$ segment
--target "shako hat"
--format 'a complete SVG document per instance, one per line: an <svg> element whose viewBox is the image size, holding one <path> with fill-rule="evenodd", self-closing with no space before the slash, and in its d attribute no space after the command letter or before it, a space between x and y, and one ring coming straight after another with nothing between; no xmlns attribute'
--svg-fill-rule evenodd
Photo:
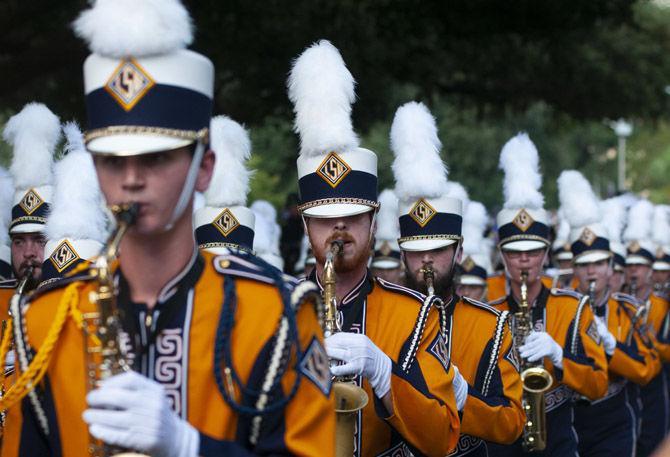
<svg viewBox="0 0 670 457"><path fill-rule="evenodd" d="M539 171L539 156L535 146L526 133L520 133L508 141L502 148L499 166L504 172L503 190L505 201L502 209L497 216L499 247L503 250L526 251L544 248L549 245L549 233L548 216L543 207L545 199L539 190L542 183L542 177Z"/></svg>
<svg viewBox="0 0 670 457"><path fill-rule="evenodd" d="M421 251L437 249L460 242L462 225L462 200L448 196L447 169L440 156L441 143L438 137L435 119L424 104L410 101L397 109L390 132L391 146L395 156L392 167L396 182L395 192L399 200L398 212L400 231L399 245L402 250L413 251Z"/></svg>
<svg viewBox="0 0 670 457"><path fill-rule="evenodd" d="M9 119L3 132L3 137L13 148L13 156L10 170L15 188L12 211L12 218L9 228L10 234L21 233L42 232L52 199L53 189L53 157L55 148L61 136L60 119L41 103L28 103L20 112Z"/></svg>
<svg viewBox="0 0 670 457"><path fill-rule="evenodd" d="M255 217L253 211L246 207L247 197L249 190L249 180L251 172L245 166L251 154L251 143L248 132L240 124L225 116L217 116L212 119L210 128L211 148L216 156L214 171L209 187L205 193L205 206L196 211L194 218L196 239L199 247L217 253L225 252L229 247L241 248L249 251L253 250Z"/></svg>
<svg viewBox="0 0 670 457"><path fill-rule="evenodd" d="M297 161L300 201L298 208L304 216L319 218L346 217L377 209L377 156L372 151L359 147L359 140L353 129L351 118L351 106L355 99L355 81L345 64L337 48L328 41L321 40L306 49L294 62L288 80L288 95L294 106L295 118L295 131L300 135L300 152Z"/></svg>
<svg viewBox="0 0 670 457"><path fill-rule="evenodd" d="M64 276L82 262L91 259L99 254L107 235L107 219L104 209L104 204L91 155L86 152L81 131L75 123L71 122L62 126L67 142L65 147L66 155L54 166L55 184L53 203L47 218L45 230L46 241L42 271L42 282L50 282Z"/></svg>
<svg viewBox="0 0 670 457"><path fill-rule="evenodd" d="M584 264L609 259L612 255L610 248L607 230L601 223L602 216L599 200L593 191L590 184L581 173L575 170L567 170L562 172L558 179L559 197L565 216L570 226L570 232L569 239L573 256L573 263L578 264Z"/></svg>

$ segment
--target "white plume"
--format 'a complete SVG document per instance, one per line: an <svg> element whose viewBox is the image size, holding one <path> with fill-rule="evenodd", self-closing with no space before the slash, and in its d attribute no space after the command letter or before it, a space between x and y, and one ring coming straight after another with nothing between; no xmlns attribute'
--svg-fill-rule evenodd
<svg viewBox="0 0 670 457"><path fill-rule="evenodd" d="M661 247L670 246L670 222L667 205L656 205L654 208L652 231L652 239L654 243Z"/></svg>
<svg viewBox="0 0 670 457"><path fill-rule="evenodd" d="M10 171L14 180L14 186L18 189L25 189L53 183L53 153L61 135L61 128L59 118L44 105L40 103L29 103L17 114L11 117L5 127L3 134L4 139L13 147L13 157Z"/></svg>
<svg viewBox="0 0 670 457"><path fill-rule="evenodd" d="M624 242L629 243L635 241L641 241L650 240L651 236L651 226L654 208L652 204L647 200L641 199L631 207L628 213L628 223L624 231L623 236Z"/></svg>
<svg viewBox="0 0 670 457"><path fill-rule="evenodd" d="M14 190L12 177L8 171L3 167L0 166L0 246L9 244L9 238L8 231L11 220L11 213L13 205L13 198Z"/></svg>
<svg viewBox="0 0 670 457"><path fill-rule="evenodd" d="M446 196L457 199L461 201L463 209L467 208L470 202L469 196L467 191L463 185L457 182L452 181L448 181L446 188Z"/></svg>
<svg viewBox="0 0 670 457"><path fill-rule="evenodd" d="M486 209L482 203L475 201L470 201L465 209L463 221L463 251L464 255L470 255L485 252L484 233L486 229L488 221L488 215Z"/></svg>
<svg viewBox="0 0 670 457"><path fill-rule="evenodd" d="M600 222L602 218L600 207L599 200L593 191L589 182L579 171L573 170L565 170L560 175L558 179L559 198L562 210L565 217L572 228L582 227L591 224Z"/></svg>
<svg viewBox="0 0 670 457"><path fill-rule="evenodd" d="M249 180L251 173L245 165L251 154L251 144L248 132L240 124L225 116L217 116L211 119L210 130L210 141L211 149L215 152L216 158L213 175L209 187L205 193L206 205L213 207L226 207L240 205L245 206L249 189Z"/></svg>
<svg viewBox="0 0 670 457"><path fill-rule="evenodd" d="M542 183L542 179L539 169L539 156L535 146L526 133L519 133L504 145L501 152L499 167L505 172L503 189L505 198L504 208L509 209L527 208L532 209L542 209L544 202L544 197L539 191Z"/></svg>
<svg viewBox="0 0 670 457"><path fill-rule="evenodd" d="M621 244L623 228L624 228L626 216L626 209L623 201L619 197L614 197L601 202L602 216L603 214L602 224L606 229L608 233L608 237L610 244L615 243Z"/></svg>
<svg viewBox="0 0 670 457"><path fill-rule="evenodd" d="M397 109L391 128L390 137L391 147L395 155L392 167L396 182L395 192L400 200L408 200L421 197L434 198L444 195L447 189L447 169L440 156L441 143L438 137L435 119L424 104L415 102L408 102Z"/></svg>
<svg viewBox="0 0 670 457"><path fill-rule="evenodd" d="M106 228L107 222L103 206L103 201L91 155L85 151L81 137L81 133L75 123L68 123L64 128L67 135L68 143L65 148L69 153L55 165L55 187L53 201L49 212L45 229L46 236L50 240L58 240L64 238L69 238L79 240L86 239L104 242L107 234Z"/></svg>
<svg viewBox="0 0 670 457"><path fill-rule="evenodd" d="M277 212L274 206L269 201L265 200L256 200L251 204L250 208L253 212L257 214L261 214L269 220L272 221L276 221L277 217Z"/></svg>
<svg viewBox="0 0 670 457"><path fill-rule="evenodd" d="M76 34L87 42L91 51L110 58L139 57L166 54L186 47L193 41L192 23L188 12L179 0L96 0L92 7L82 12L72 25Z"/></svg>
<svg viewBox="0 0 670 457"><path fill-rule="evenodd" d="M279 244L281 235L281 229L275 220L270 219L261 211L254 210L255 217L254 238L253 249L259 255L268 253L278 255L280 254Z"/></svg>
<svg viewBox="0 0 670 457"><path fill-rule="evenodd" d="M566 218L563 207L561 207L558 212L557 217L557 223L556 238L554 242L553 247L555 249L562 247L567 243L569 243L570 228L570 224Z"/></svg>
<svg viewBox="0 0 670 457"><path fill-rule="evenodd" d="M348 151L359 147L359 140L352 127L351 114L351 106L355 100L355 80L347 68L338 49L326 40L321 40L306 49L294 62L288 80L288 95L293 104L296 115L294 130L300 135L300 154L304 156L314 156L330 151Z"/></svg>
<svg viewBox="0 0 670 457"><path fill-rule="evenodd" d="M379 195L378 199L380 205L377 217L377 228L375 237L379 240L397 240L399 237L398 200L393 190L389 189L384 189Z"/></svg>

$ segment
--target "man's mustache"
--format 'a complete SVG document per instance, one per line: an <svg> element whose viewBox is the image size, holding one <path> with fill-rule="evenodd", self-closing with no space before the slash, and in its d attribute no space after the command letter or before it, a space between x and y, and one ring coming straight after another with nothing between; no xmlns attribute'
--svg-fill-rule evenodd
<svg viewBox="0 0 670 457"><path fill-rule="evenodd" d="M338 241L339 240L343 242L355 242L354 238L347 232L336 232L326 239L326 247L330 247L334 241Z"/></svg>

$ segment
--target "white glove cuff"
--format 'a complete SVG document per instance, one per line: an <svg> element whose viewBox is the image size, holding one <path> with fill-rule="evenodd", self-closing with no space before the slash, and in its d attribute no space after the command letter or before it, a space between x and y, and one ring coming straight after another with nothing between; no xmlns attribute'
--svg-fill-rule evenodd
<svg viewBox="0 0 670 457"><path fill-rule="evenodd" d="M455 371L455 375L452 383L454 390L456 402L457 407L458 411L463 411L467 398L468 388L468 384L460 373L456 368Z"/></svg>
<svg viewBox="0 0 670 457"><path fill-rule="evenodd" d="M169 457L197 457L199 453L200 441L200 436L198 431L189 423L183 420L179 419L180 424L178 426L176 432L177 436L177 446L170 452Z"/></svg>
<svg viewBox="0 0 670 457"><path fill-rule="evenodd" d="M551 359L554 366L560 369L563 369L563 363L562 365L563 357L563 351L560 345L554 341L553 340L554 346L554 350Z"/></svg>
<svg viewBox="0 0 670 457"><path fill-rule="evenodd" d="M373 377L369 380L376 396L381 399L390 391L391 385L391 381L392 363L390 358L385 354L380 351L378 352L382 355L380 358L380 366Z"/></svg>
<svg viewBox="0 0 670 457"><path fill-rule="evenodd" d="M612 334L608 333L603 339L604 348L607 355L612 356L613 356L614 353L616 348L616 341Z"/></svg>

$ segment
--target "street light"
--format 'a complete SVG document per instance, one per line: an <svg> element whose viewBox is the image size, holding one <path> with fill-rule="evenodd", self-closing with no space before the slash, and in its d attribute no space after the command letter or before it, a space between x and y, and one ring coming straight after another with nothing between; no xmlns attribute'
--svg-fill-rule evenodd
<svg viewBox="0 0 670 457"><path fill-rule="evenodd" d="M615 122L610 122L610 126L614 131L618 138L618 189L620 192L624 192L626 187L625 180L626 167L625 166L626 138L632 134L633 128L632 124L621 118Z"/></svg>

